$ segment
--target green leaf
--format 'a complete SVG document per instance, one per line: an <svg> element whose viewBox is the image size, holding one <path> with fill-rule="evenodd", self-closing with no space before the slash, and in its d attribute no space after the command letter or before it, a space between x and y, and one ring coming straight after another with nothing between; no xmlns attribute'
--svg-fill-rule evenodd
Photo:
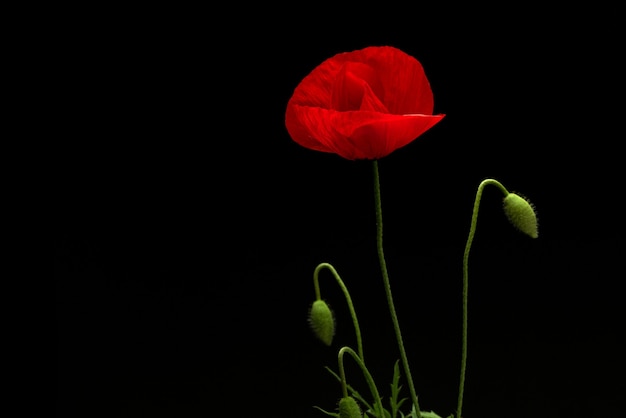
<svg viewBox="0 0 626 418"><path fill-rule="evenodd" d="M391 389L390 405L391 411L391 418L396 418L399 410L401 406L406 400L406 398L398 400L399 393L402 387L399 383L400 377L399 360L397 360L394 365L393 376L392 378Z"/></svg>
<svg viewBox="0 0 626 418"><path fill-rule="evenodd" d="M337 413L329 412L317 406L312 406L327 415L330 416L337 418L339 418L339 413Z"/></svg>
<svg viewBox="0 0 626 418"><path fill-rule="evenodd" d="M375 403L374 406L375 409L366 411L372 416L378 418L391 418L391 414L388 410L383 407L382 408L383 412L385 416L383 417L378 417L378 415L376 414L378 403Z"/></svg>
<svg viewBox="0 0 626 418"><path fill-rule="evenodd" d="M421 414L423 418L441 418L440 416L435 413L433 412L435 411L428 412L422 411Z"/></svg>

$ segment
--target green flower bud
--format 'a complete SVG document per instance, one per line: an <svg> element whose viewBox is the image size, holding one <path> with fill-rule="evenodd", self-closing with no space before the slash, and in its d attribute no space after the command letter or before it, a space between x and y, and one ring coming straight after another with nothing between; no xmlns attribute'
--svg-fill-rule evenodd
<svg viewBox="0 0 626 418"><path fill-rule="evenodd" d="M335 322L334 315L327 303L322 300L316 300L312 305L309 314L309 323L316 337L320 339L326 345L330 346L335 333Z"/></svg>
<svg viewBox="0 0 626 418"><path fill-rule="evenodd" d="M513 193L510 193L504 198L503 205L506 216L514 227L533 238L538 238L538 226L536 214L533 206L529 201L517 194Z"/></svg>
<svg viewBox="0 0 626 418"><path fill-rule="evenodd" d="M339 402L339 418L362 418L362 414L360 408L357 403L355 399L349 396L342 398Z"/></svg>

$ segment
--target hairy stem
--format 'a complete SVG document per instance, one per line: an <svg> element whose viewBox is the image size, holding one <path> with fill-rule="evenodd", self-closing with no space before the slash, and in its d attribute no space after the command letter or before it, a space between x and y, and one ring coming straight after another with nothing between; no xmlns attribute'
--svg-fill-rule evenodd
<svg viewBox="0 0 626 418"><path fill-rule="evenodd" d="M361 369L375 401L378 417L386 417L383 410L382 401L380 395L373 378L369 372L361 358L349 347L343 347L339 350L338 357L339 370L342 389L343 397L348 397L347 385L343 363L343 357L345 353L350 354L359 366Z"/></svg>
<svg viewBox="0 0 626 418"><path fill-rule="evenodd" d="M314 271L314 276L313 276L316 300L321 300L321 294L318 277L321 270L325 268L331 272L344 294L352 319L355 331L357 343L358 354L361 360L363 360L363 347L361 334L358 320L351 297L347 288L334 267L328 263L320 263Z"/></svg>
<svg viewBox="0 0 626 418"><path fill-rule="evenodd" d="M415 407L417 418L422 418L414 385L408 361L394 304L383 248L383 232L382 211L378 163L375 159L373 162L374 182L374 189L376 213L377 239L377 249L385 290L387 300L394 329L396 336L402 363L408 384L412 402Z"/></svg>
<svg viewBox="0 0 626 418"><path fill-rule="evenodd" d="M469 255L477 224L478 213L483 190L488 185L493 185L499 188L503 192L505 196L509 194L506 188L499 182L493 179L487 179L482 181L478 187L473 208L473 212L471 222L470 229L464 252L463 261L463 279L462 302L462 339L461 362L461 367L456 418L461 418L467 362L468 342L468 269Z"/></svg>

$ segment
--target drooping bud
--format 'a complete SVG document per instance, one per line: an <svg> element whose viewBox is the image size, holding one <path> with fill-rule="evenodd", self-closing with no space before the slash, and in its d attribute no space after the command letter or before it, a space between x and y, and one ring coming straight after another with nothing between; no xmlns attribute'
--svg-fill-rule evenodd
<svg viewBox="0 0 626 418"><path fill-rule="evenodd" d="M349 396L342 398L339 402L339 418L362 418L361 410L355 399Z"/></svg>
<svg viewBox="0 0 626 418"><path fill-rule="evenodd" d="M534 207L528 200L515 193L510 193L504 198L503 205L506 216L514 227L533 238L538 238L538 226L536 214Z"/></svg>
<svg viewBox="0 0 626 418"><path fill-rule="evenodd" d="M320 339L325 344L330 347L335 333L335 321L333 312L325 301L321 300L316 300L312 305L309 314L309 323L316 337Z"/></svg>

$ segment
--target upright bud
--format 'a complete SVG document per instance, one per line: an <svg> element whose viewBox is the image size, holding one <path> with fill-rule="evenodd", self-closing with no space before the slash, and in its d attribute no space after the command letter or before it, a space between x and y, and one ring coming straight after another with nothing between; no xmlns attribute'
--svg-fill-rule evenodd
<svg viewBox="0 0 626 418"><path fill-rule="evenodd" d="M349 396L342 398L339 402L339 418L362 418L362 414L360 408L357 403L355 399Z"/></svg>
<svg viewBox="0 0 626 418"><path fill-rule="evenodd" d="M335 321L333 313L326 302L322 300L316 300L312 305L309 314L309 323L316 337L320 339L326 345L330 346L335 333Z"/></svg>
<svg viewBox="0 0 626 418"><path fill-rule="evenodd" d="M538 226L536 214L533 206L529 201L515 193L510 193L504 198L503 205L506 216L514 227L533 238L538 238Z"/></svg>

